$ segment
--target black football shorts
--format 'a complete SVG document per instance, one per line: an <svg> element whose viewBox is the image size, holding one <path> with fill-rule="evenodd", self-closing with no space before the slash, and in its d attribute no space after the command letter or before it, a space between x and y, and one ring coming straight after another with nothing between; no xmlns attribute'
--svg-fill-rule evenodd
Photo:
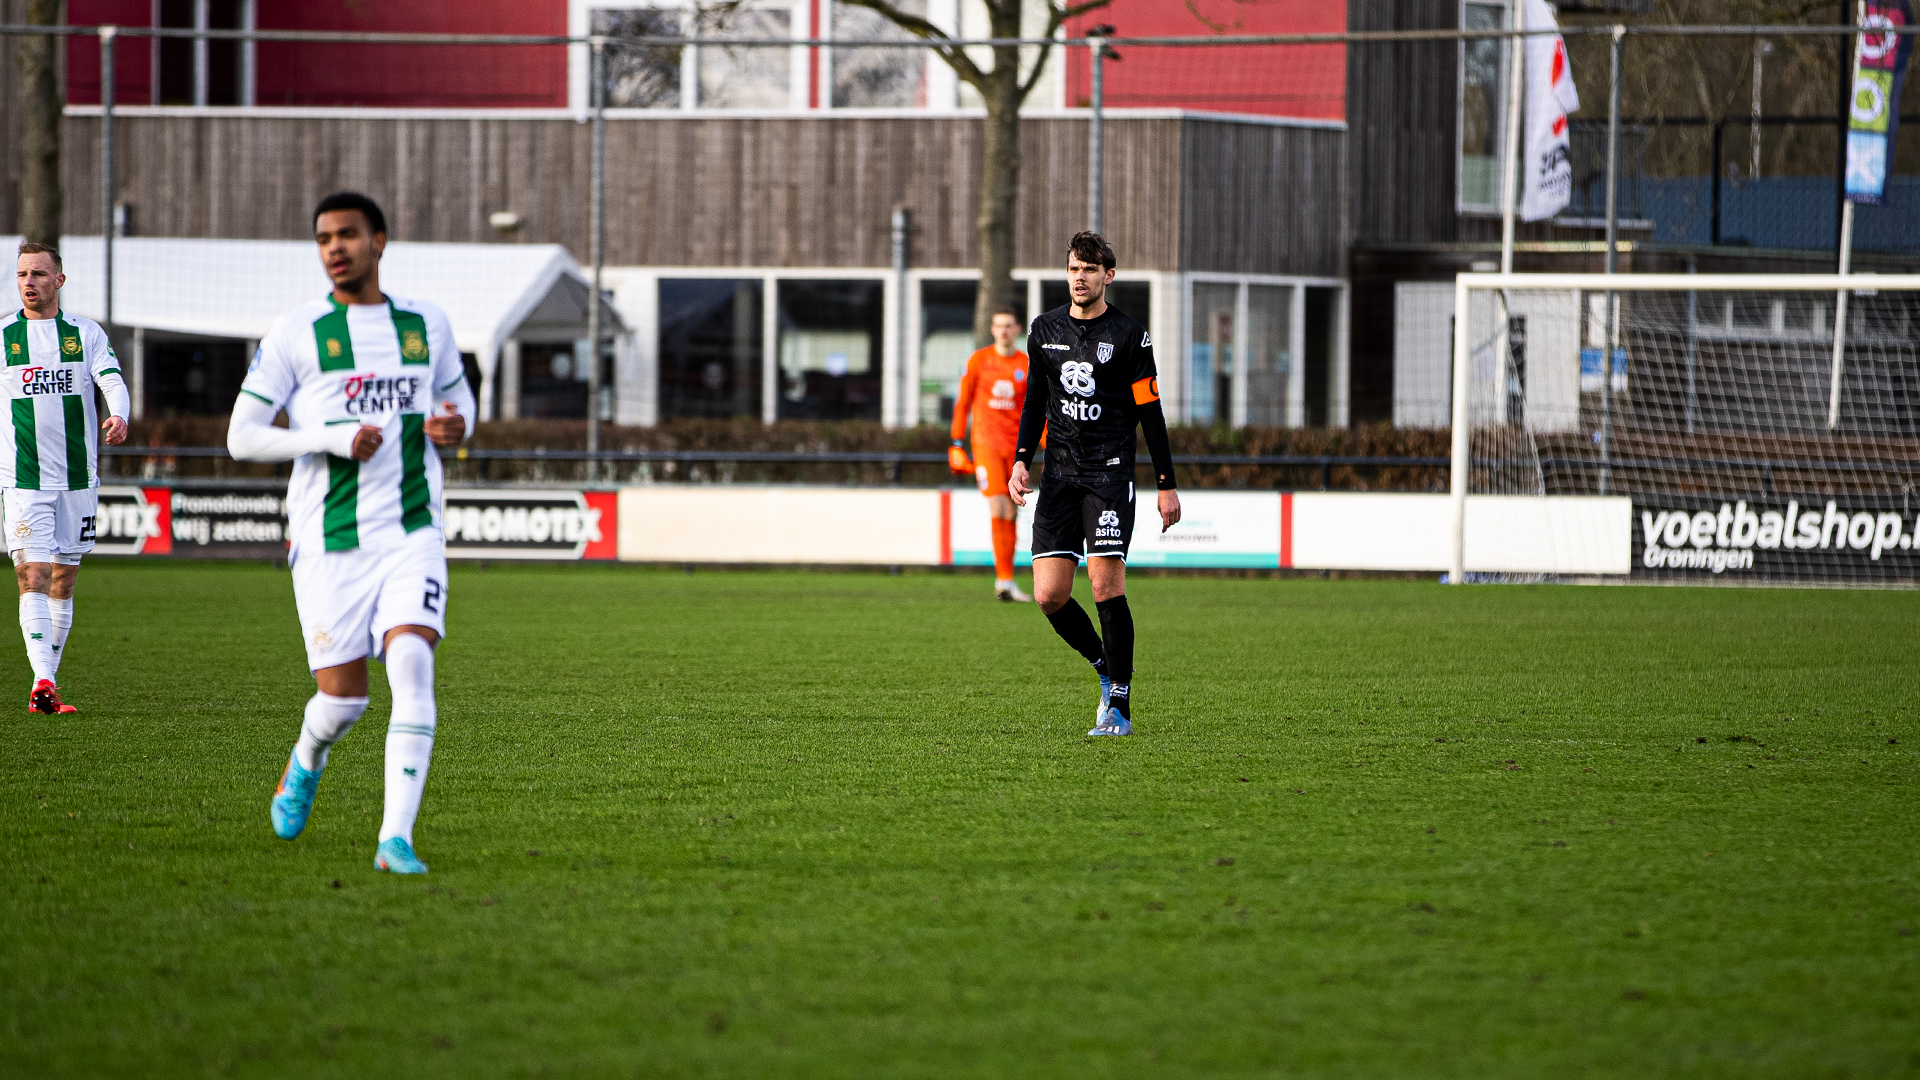
<svg viewBox="0 0 1920 1080"><path fill-rule="evenodd" d="M1038 500L1032 532L1032 558L1061 557L1119 557L1124 561L1130 544L1135 516L1134 482L1124 479L1093 482L1058 480L1043 473L1038 490Z"/></svg>

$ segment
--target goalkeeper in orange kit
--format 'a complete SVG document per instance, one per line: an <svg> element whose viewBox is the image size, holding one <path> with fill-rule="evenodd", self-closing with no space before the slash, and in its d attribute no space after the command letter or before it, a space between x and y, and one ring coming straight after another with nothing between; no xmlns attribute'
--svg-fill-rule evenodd
<svg viewBox="0 0 1920 1080"><path fill-rule="evenodd" d="M1016 448L1019 422L1027 391L1029 357L1013 345L1021 330L1017 313L1010 308L994 312L990 326L994 344L976 351L968 360L953 413L949 458L952 471L973 474L988 500L996 571L995 596L1002 601L1031 601L1031 597L1018 589L1013 579L1016 536L1015 507L1008 494L1008 480ZM971 425L972 457L966 452L969 421Z"/></svg>

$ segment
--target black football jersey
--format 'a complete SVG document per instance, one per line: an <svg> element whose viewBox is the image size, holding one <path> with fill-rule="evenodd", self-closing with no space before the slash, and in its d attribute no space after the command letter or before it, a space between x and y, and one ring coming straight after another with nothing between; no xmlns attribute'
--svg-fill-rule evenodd
<svg viewBox="0 0 1920 1080"><path fill-rule="evenodd" d="M1133 476L1135 465L1135 433L1140 407L1159 400L1157 373L1150 335L1142 324L1110 304L1099 318L1084 321L1072 318L1066 305L1042 314L1031 324L1027 346L1031 375L1029 402L1038 390L1045 400L1047 474L1064 479L1098 480Z"/></svg>

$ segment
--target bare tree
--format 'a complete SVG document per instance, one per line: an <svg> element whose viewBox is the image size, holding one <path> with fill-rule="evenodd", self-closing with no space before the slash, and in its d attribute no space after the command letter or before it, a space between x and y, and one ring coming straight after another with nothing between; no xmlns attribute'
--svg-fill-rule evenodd
<svg viewBox="0 0 1920 1080"><path fill-rule="evenodd" d="M955 44L950 34L922 17L904 11L888 0L843 0L850 5L871 10L911 34L935 43L932 50L953 69L960 80L977 90L986 108L983 173L977 228L981 260L981 279L976 302L974 333L977 344L989 341L991 312L1012 304L1016 212L1020 181L1019 108L1041 79L1052 46L1040 45L1030 71L1022 78L1020 48L1014 45L991 46L992 67L983 68L967 50ZM990 39L1016 39L1022 35L1024 0L977 0L986 9ZM1076 4L1039 0L1048 16L1044 37L1051 39L1067 19L1107 6L1112 0L1089 0Z"/></svg>
<svg viewBox="0 0 1920 1080"><path fill-rule="evenodd" d="M63 39L52 35L32 35L21 38L17 46L17 59L21 73L26 116L24 133L21 220L22 233L28 242L57 245L60 239L63 203L60 170L60 129L64 100L57 59ZM59 26L63 16L61 0L28 0L26 21L31 25Z"/></svg>

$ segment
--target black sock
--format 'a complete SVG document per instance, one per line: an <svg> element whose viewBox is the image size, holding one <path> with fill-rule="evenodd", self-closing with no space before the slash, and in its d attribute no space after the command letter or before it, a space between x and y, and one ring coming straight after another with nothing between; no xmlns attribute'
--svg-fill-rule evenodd
<svg viewBox="0 0 1920 1080"><path fill-rule="evenodd" d="M1104 653L1101 638L1095 630L1091 620L1076 600L1069 598L1064 605L1054 612L1047 614L1047 618L1059 636L1097 668L1102 665Z"/></svg>
<svg viewBox="0 0 1920 1080"><path fill-rule="evenodd" d="M1106 674L1113 684L1110 700L1111 707L1118 709L1124 717L1130 718L1130 680L1133 668L1134 627L1129 605L1124 594L1096 604L1100 618L1104 646Z"/></svg>

